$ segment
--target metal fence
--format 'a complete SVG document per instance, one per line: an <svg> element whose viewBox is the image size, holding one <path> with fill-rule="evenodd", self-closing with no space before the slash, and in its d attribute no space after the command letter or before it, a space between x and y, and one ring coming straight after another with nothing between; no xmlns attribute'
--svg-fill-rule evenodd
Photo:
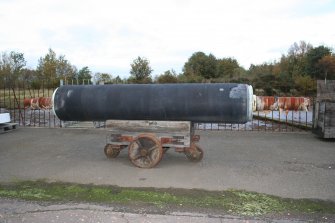
<svg viewBox="0 0 335 223"><path fill-rule="evenodd" d="M214 130L221 131L219 130L238 131L261 131L284 132L291 132L311 130L312 126L312 121L313 115L312 111L278 111L258 111L254 112L252 120L244 124L217 123L196 123L195 128L199 130Z"/></svg>
<svg viewBox="0 0 335 223"><path fill-rule="evenodd" d="M31 85L24 82L13 82L5 79L1 82L0 89L0 113L8 112L10 113L11 121L17 123L21 126L44 127L61 127L61 122L56 117L53 113L51 105L51 99L54 88L50 88L48 83L42 80L40 86L35 88L31 87Z"/></svg>
<svg viewBox="0 0 335 223"><path fill-rule="evenodd" d="M0 83L0 113L9 112L11 117L11 121L19 124L19 126L32 127L65 128L73 128L77 127L92 128L104 128L104 122L64 122L58 119L54 114L52 110L52 104L51 100L52 94L55 88L51 88L47 81L42 81L39 87L33 88L30 84L22 82L10 82L5 80ZM312 111L288 111L278 110L276 111L258 111L254 112L252 121L245 124L215 123L195 123L195 129L199 130L236 131L264 131L283 132L302 131L309 130L312 126L312 119L313 115ZM62 82L65 84L76 84L72 82Z"/></svg>

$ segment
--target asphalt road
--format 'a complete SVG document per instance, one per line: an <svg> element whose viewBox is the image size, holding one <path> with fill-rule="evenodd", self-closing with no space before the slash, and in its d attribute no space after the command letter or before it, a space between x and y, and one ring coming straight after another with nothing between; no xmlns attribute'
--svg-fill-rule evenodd
<svg viewBox="0 0 335 223"><path fill-rule="evenodd" d="M15 223L19 222L34 223L57 222L58 223L75 223L82 222L97 223L101 222L106 223L175 223L232 223L266 223L270 222L275 223L301 223L306 222L306 220L292 219L288 218L280 219L265 219L242 217L228 215L224 215L183 212L174 212L161 214L147 213L145 209L141 212L137 212L121 211L112 207L89 204L41 204L34 202L25 202L16 200L0 198L0 223ZM327 217L323 217L322 222L329 222Z"/></svg>
<svg viewBox="0 0 335 223"><path fill-rule="evenodd" d="M201 135L200 146L206 151L203 161L196 163L189 162L184 155L171 150L167 152L158 166L152 169L141 169L133 166L128 159L126 150L122 151L118 158L113 160L107 159L103 153L107 132L102 129L59 129L37 128L20 128L11 132L0 134L0 182L7 182L21 180L45 179L49 181L60 181L82 183L105 184L132 187L150 187L199 188L209 190L242 189L293 198L314 198L335 201L335 142L321 140L310 133L281 133L230 131L203 131L197 132Z"/></svg>

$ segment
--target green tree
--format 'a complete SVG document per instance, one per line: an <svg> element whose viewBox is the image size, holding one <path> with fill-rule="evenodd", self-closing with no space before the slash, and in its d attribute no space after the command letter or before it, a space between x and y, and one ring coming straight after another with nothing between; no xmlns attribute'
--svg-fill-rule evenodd
<svg viewBox="0 0 335 223"><path fill-rule="evenodd" d="M324 56L331 55L331 49L327 47L323 46L319 46L310 50L307 54L307 60L306 73L312 77L314 79L319 79L324 78L324 72L322 71L322 67L318 64L319 60L323 58Z"/></svg>
<svg viewBox="0 0 335 223"><path fill-rule="evenodd" d="M185 73L181 73L183 74L179 74L177 77L179 83L200 83L205 81L205 79L203 77L194 75L195 74L191 74L185 75Z"/></svg>
<svg viewBox="0 0 335 223"><path fill-rule="evenodd" d="M132 83L140 83L142 84L147 83L151 83L152 81L151 74L153 70L152 69L150 66L150 64L149 60L143 57L136 57L138 58L134 59L131 65L131 69L130 71L131 77L130 75L129 82Z"/></svg>
<svg viewBox="0 0 335 223"><path fill-rule="evenodd" d="M241 83L246 83L250 84L251 82L250 77L249 79L248 72L242 67L238 67L233 70L233 77L232 82Z"/></svg>
<svg viewBox="0 0 335 223"><path fill-rule="evenodd" d="M288 54L288 56L291 56L295 58L303 57L314 47L309 43L304 42L306 41L300 41L300 43L299 44L295 42L289 49Z"/></svg>
<svg viewBox="0 0 335 223"><path fill-rule="evenodd" d="M101 83L108 84L112 83L112 75L105 73L96 73L94 76L94 80L97 84Z"/></svg>
<svg viewBox="0 0 335 223"><path fill-rule="evenodd" d="M38 62L37 70L39 74L40 77L48 80L53 81L57 80L57 60L56 53L50 48L48 52L45 56L40 58Z"/></svg>
<svg viewBox="0 0 335 223"><path fill-rule="evenodd" d="M271 96L276 94L277 93L275 89L276 81L276 80L275 76L271 73L262 73L264 74L260 74L255 78L253 86L257 90L263 91L266 96Z"/></svg>
<svg viewBox="0 0 335 223"><path fill-rule="evenodd" d="M157 81L159 83L177 83L178 81L177 75L175 71L173 70L167 70L169 71L165 71L163 75L158 76Z"/></svg>
<svg viewBox="0 0 335 223"><path fill-rule="evenodd" d="M24 68L23 70L22 68L22 73L21 78L23 81L28 83L37 79L38 77L37 71L33 69Z"/></svg>
<svg viewBox="0 0 335 223"><path fill-rule="evenodd" d="M249 76L250 76L254 79L258 77L259 75L272 74L273 66L272 64L264 63L263 64L257 65L251 64L249 68Z"/></svg>
<svg viewBox="0 0 335 223"><path fill-rule="evenodd" d="M84 67L78 71L78 75L77 77L79 84L91 84L92 74L88 67L86 66Z"/></svg>
<svg viewBox="0 0 335 223"><path fill-rule="evenodd" d="M39 79L36 81L42 81L42 80L46 83L48 87L54 87L58 86L60 78L61 79L63 79L66 83L75 78L77 74L77 68L70 63L65 57L64 55L60 55L57 59L57 56L55 52L50 48L48 52L45 56L40 58L38 62L37 71L39 75Z"/></svg>
<svg viewBox="0 0 335 223"><path fill-rule="evenodd" d="M277 77L277 79L275 85L277 86L272 86L275 88L281 91L280 92L280 93L284 93L285 95L289 94L294 87L294 83L293 80L292 75L286 72L281 72Z"/></svg>
<svg viewBox="0 0 335 223"><path fill-rule="evenodd" d="M275 86L277 82L275 75L273 73L273 64L263 63L264 64L256 65L252 64L249 69L249 75L252 80L251 82L253 86L255 89L256 94L264 94L268 96L270 96L276 93L275 90Z"/></svg>
<svg viewBox="0 0 335 223"><path fill-rule="evenodd" d="M236 59L230 58L224 58L218 60L218 75L216 76L227 79L232 79L234 75L236 69L240 68L240 67Z"/></svg>
<svg viewBox="0 0 335 223"><path fill-rule="evenodd" d="M289 49L288 51L288 55L286 56L283 55L280 62L281 66L281 73L286 73L284 74L289 75L292 77L295 75L304 75L306 74L307 62L307 55L313 48L312 44L307 43L304 41L300 41L299 45L296 41Z"/></svg>
<svg viewBox="0 0 335 223"><path fill-rule="evenodd" d="M201 52L197 52L192 55L184 65L183 70L184 75L187 77L201 77L205 79L207 79L216 78L218 73L217 70L217 61L214 55L211 54L207 55L205 53Z"/></svg>
<svg viewBox="0 0 335 223"><path fill-rule="evenodd" d="M314 79L312 79L312 77L308 75L296 75L294 78L294 80L295 88L298 93L299 94L303 96L312 96L316 94L316 80Z"/></svg>
<svg viewBox="0 0 335 223"><path fill-rule="evenodd" d="M123 82L123 81L120 77L119 75L117 76L111 81L115 84L122 84Z"/></svg>
<svg viewBox="0 0 335 223"><path fill-rule="evenodd" d="M317 66L323 72L325 81L326 81L327 77L329 79L334 79L335 77L335 57L331 55L327 55L323 57L318 61Z"/></svg>
<svg viewBox="0 0 335 223"><path fill-rule="evenodd" d="M60 55L57 60L56 71L56 77L60 79L65 79L63 80L67 81L75 79L77 71L77 69L76 67L71 65L71 63L67 60L66 60L64 55Z"/></svg>
<svg viewBox="0 0 335 223"><path fill-rule="evenodd" d="M15 52L16 51L11 51L8 55L6 52L2 53L0 63L0 74L2 78L3 76L2 80L5 76L9 80L13 82L22 79L22 76L21 78L23 68L26 66L26 61L23 53Z"/></svg>

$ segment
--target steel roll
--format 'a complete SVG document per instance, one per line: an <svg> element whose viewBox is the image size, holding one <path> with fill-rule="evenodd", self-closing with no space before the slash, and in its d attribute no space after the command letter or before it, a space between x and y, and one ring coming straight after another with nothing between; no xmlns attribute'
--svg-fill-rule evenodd
<svg viewBox="0 0 335 223"><path fill-rule="evenodd" d="M60 119L66 121L100 121L112 119L125 120L153 120L207 122L244 123L252 119L252 110L253 92L252 87L246 84L220 83L214 84L132 84L110 85L73 85L61 86L54 91L52 100L54 113Z"/></svg>

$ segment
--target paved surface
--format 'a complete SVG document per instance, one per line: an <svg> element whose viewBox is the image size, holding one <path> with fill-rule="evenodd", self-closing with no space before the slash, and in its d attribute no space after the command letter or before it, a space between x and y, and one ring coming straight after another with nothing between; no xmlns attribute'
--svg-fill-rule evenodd
<svg viewBox="0 0 335 223"><path fill-rule="evenodd" d="M83 183L105 184L136 187L163 187L186 188L198 188L210 190L221 190L230 188L241 189L294 198L315 198L335 201L335 141L322 141L310 133L282 133L222 131L218 132L198 132L201 136L200 144L205 152L204 161L197 163L189 162L183 154L176 153L172 150L168 151L159 165L153 169L142 169L134 167L127 158L127 151L122 151L118 159L108 160L102 151L106 141L106 131L101 129L55 129L33 128L18 128L20 129L0 135L0 182L29 179L46 179L52 181L61 181Z"/></svg>
<svg viewBox="0 0 335 223"><path fill-rule="evenodd" d="M59 223L63 222L68 223L89 222L96 223L102 222L107 223L162 223L199 223L203 222L212 223L223 223L227 222L240 223L261 223L270 222L266 220L242 218L228 215L210 215L195 213L176 212L165 214L142 214L116 211L111 207L107 207L88 204L77 204L43 205L12 200L4 199L0 199L0 222L3 223L31 222L36 223L55 222ZM271 222L282 223L302 223L302 220L275 219L271 219ZM326 216L322 220L327 221Z"/></svg>
<svg viewBox="0 0 335 223"><path fill-rule="evenodd" d="M315 198L335 201L335 141L322 141L310 133L279 133L223 131L219 132L198 132L201 136L200 145L205 149L205 157L201 163L192 163L187 160L184 155L169 151L158 166L153 169L142 169L134 167L128 160L126 151L122 151L119 157L114 160L108 160L103 153L107 131L99 129L62 129L20 128L17 130L0 135L0 182L7 182L16 180L41 179L82 183L107 184L136 187L157 187L198 188L210 190L221 190L230 188L247 190L295 198ZM121 211L110 207L88 204L45 204L0 198L0 223L19 222L136 222L247 222L303 222L303 220L283 219L271 219L267 220L253 219L247 219L225 215L212 215L196 213L178 213L148 214L145 210L141 212ZM323 216L322 221L328 222L327 218Z"/></svg>

